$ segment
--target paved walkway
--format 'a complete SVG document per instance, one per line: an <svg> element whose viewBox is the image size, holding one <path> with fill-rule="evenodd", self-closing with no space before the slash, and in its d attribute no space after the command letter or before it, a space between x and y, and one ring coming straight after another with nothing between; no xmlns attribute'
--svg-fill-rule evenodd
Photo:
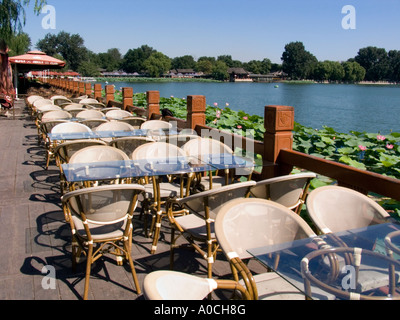
<svg viewBox="0 0 400 320"><path fill-rule="evenodd" d="M36 127L28 114L23 99L16 102L15 117L0 117L0 241L0 300L77 300L82 298L84 287L84 263L80 264L76 273L71 272L70 230L64 219L60 204L59 181L59 172L54 163L45 171L45 150L38 144ZM112 258L106 258L98 261L92 268L92 276L90 280L89 300L130 300L143 299L143 296L137 296L128 265L118 266ZM156 254L150 255L151 240L144 237L141 221L135 219L134 233L133 258L141 285L146 274L154 270L169 269L169 236L166 222L163 228L162 238ZM198 253L187 249L176 250L175 269L206 277L206 270L204 260L200 258ZM214 268L216 277L230 277L230 267L221 255ZM54 288L45 289L52 281L46 281L45 275L42 271L44 266L54 267L56 280Z"/></svg>

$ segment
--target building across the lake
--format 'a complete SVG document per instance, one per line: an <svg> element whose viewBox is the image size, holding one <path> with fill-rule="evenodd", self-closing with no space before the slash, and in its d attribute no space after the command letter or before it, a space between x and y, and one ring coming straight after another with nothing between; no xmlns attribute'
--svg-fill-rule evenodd
<svg viewBox="0 0 400 320"><path fill-rule="evenodd" d="M277 71L275 72L274 72L266 74L250 74L250 78L251 78L253 82L278 82L286 79L288 75L282 71Z"/></svg>
<svg viewBox="0 0 400 320"><path fill-rule="evenodd" d="M229 68L227 72L228 72L229 76L229 81L232 82L252 82L252 80L250 77L250 73L243 68Z"/></svg>
<svg viewBox="0 0 400 320"><path fill-rule="evenodd" d="M173 69L169 71L168 72L168 73L164 75L165 77L174 78L196 78L204 76L203 72L197 72L193 69Z"/></svg>

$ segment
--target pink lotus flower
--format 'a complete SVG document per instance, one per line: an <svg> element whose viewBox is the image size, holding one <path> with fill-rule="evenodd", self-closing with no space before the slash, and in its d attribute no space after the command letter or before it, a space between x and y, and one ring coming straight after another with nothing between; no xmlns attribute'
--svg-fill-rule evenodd
<svg viewBox="0 0 400 320"><path fill-rule="evenodd" d="M219 118L220 118L221 112L222 111L218 110L216 112L216 117Z"/></svg>
<svg viewBox="0 0 400 320"><path fill-rule="evenodd" d="M385 136L381 135L377 135L377 139L381 141L383 141L387 138Z"/></svg>
<svg viewBox="0 0 400 320"><path fill-rule="evenodd" d="M215 102L214 105L216 108L218 105L218 103Z"/></svg>
<svg viewBox="0 0 400 320"><path fill-rule="evenodd" d="M388 149L393 149L394 145L392 144L387 144L386 147Z"/></svg>
<svg viewBox="0 0 400 320"><path fill-rule="evenodd" d="M248 120L248 118L249 117L245 116L244 115L243 120Z"/></svg>
<svg viewBox="0 0 400 320"><path fill-rule="evenodd" d="M365 151L368 149L364 146L360 145L358 146L361 151Z"/></svg>
<svg viewBox="0 0 400 320"><path fill-rule="evenodd" d="M237 126L238 129L242 129L242 126L240 125Z"/></svg>

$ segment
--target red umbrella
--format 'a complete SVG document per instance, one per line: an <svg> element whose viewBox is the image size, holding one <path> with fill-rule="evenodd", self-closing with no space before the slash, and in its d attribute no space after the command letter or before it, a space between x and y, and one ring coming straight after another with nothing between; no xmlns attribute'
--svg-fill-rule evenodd
<svg viewBox="0 0 400 320"><path fill-rule="evenodd" d="M18 96L18 83L17 85L18 77L17 78L18 72L27 72L31 70L36 70L59 69L65 67L65 62L47 55L43 52L39 51L30 51L25 54L17 56L11 57L9 58L9 62L14 65L15 70L14 75L14 82L15 82L14 86L16 89L16 93Z"/></svg>
<svg viewBox="0 0 400 320"><path fill-rule="evenodd" d="M10 63L18 65L19 72L22 69L31 70L54 69L62 68L65 66L65 62L47 55L43 52L39 51L30 51L25 54L17 56L11 57L9 59Z"/></svg>
<svg viewBox="0 0 400 320"><path fill-rule="evenodd" d="M79 76L80 74L76 72L72 71L69 71L65 72L61 75L68 76Z"/></svg>

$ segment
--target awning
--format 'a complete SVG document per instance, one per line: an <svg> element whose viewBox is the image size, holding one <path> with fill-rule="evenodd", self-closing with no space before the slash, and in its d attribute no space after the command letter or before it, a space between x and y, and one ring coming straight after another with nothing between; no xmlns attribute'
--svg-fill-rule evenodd
<svg viewBox="0 0 400 320"><path fill-rule="evenodd" d="M43 52L39 51L30 51L25 54L8 58L9 61L14 68L14 85L16 92L16 96L18 99L18 72L28 72L32 70L38 70L59 69L65 67L65 62L47 55Z"/></svg>
<svg viewBox="0 0 400 320"><path fill-rule="evenodd" d="M65 67L65 62L63 61L47 55L43 52L39 51L30 51L25 54L17 56L11 57L9 59L10 63L17 65L18 71L22 71L52 69L59 69Z"/></svg>

